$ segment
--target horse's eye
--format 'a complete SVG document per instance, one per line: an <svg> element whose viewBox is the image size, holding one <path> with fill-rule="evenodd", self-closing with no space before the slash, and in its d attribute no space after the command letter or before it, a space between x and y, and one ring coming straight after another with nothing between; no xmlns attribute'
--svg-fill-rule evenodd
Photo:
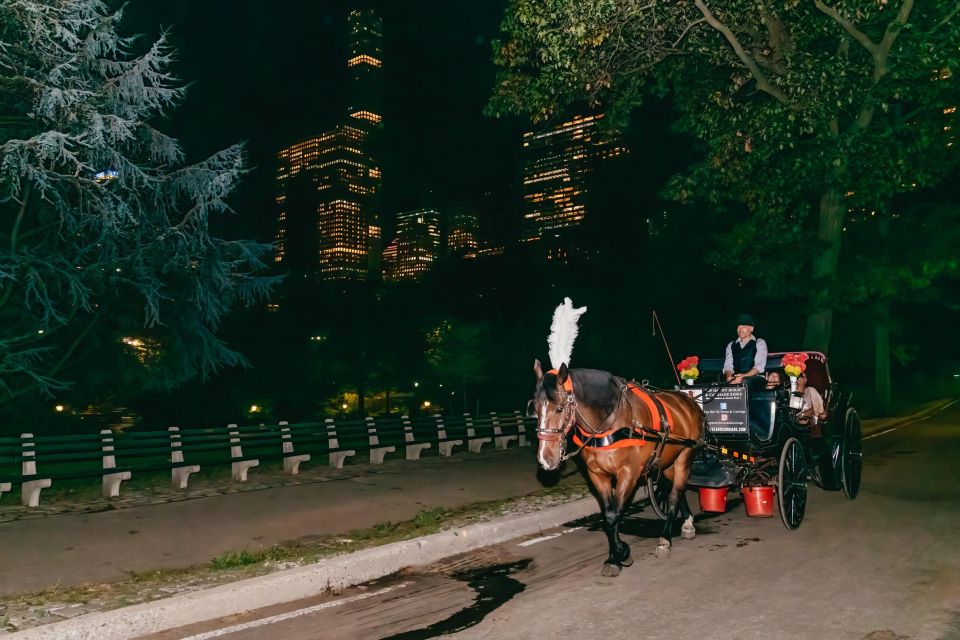
<svg viewBox="0 0 960 640"><path fill-rule="evenodd" d="M563 407L560 405L558 405L554 412L558 414L563 413Z"/></svg>

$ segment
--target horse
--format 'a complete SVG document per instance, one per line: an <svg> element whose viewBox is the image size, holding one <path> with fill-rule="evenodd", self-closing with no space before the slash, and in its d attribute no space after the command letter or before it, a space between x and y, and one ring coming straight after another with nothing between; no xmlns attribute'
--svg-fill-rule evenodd
<svg viewBox="0 0 960 640"><path fill-rule="evenodd" d="M578 446L584 472L598 497L610 552L600 573L613 578L632 563L629 546L619 537L619 525L644 474L661 472L673 484L667 502L666 519L657 547L657 556L668 556L672 545L673 522L679 509L682 520L681 539L694 539L696 531L685 491L697 445L702 444L705 420L702 410L689 395L672 391L652 391L605 371L590 369L569 369L565 363L557 370L543 372L539 360L535 360L534 367L537 381L532 405L537 418L538 462L545 471L556 470L563 460L576 454L565 454L568 439Z"/></svg>

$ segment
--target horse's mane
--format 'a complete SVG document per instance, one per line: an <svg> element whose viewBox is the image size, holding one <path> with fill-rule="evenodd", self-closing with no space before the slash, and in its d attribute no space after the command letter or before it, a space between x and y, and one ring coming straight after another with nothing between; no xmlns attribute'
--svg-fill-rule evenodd
<svg viewBox="0 0 960 640"><path fill-rule="evenodd" d="M615 410L618 400L617 389L614 383L614 375L610 372L593 369L570 369L569 374L573 381L574 391L578 404L597 410L598 412L609 413ZM557 373L545 373L541 381L541 386L551 403L558 403L560 399L557 393L558 377Z"/></svg>

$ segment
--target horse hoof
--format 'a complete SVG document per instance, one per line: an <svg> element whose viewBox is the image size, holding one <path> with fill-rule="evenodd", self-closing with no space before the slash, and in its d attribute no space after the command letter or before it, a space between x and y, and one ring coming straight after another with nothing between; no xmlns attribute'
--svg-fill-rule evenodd
<svg viewBox="0 0 960 640"><path fill-rule="evenodd" d="M684 540L693 540L696 536L696 530L692 527L689 529L681 529L681 538Z"/></svg>
<svg viewBox="0 0 960 640"><path fill-rule="evenodd" d="M664 558L669 557L671 549L671 542L665 539L661 539L658 545L656 550L656 554L658 558Z"/></svg>
<svg viewBox="0 0 960 640"><path fill-rule="evenodd" d="M617 564L609 563L605 563L602 568L601 575L605 577L616 577L620 575L621 569L621 565Z"/></svg>

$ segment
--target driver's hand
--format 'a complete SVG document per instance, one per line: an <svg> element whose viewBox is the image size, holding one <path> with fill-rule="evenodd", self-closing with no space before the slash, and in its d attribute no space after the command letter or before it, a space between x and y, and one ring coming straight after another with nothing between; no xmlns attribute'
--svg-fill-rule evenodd
<svg viewBox="0 0 960 640"><path fill-rule="evenodd" d="M736 374L731 378L730 382L734 384L738 384L742 382L743 378L743 374Z"/></svg>

